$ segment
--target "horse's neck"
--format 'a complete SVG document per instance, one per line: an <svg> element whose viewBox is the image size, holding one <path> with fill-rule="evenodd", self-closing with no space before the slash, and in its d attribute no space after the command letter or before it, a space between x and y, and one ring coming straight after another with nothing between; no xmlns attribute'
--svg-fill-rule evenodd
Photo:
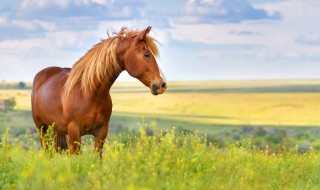
<svg viewBox="0 0 320 190"><path fill-rule="evenodd" d="M95 86L97 86L97 93L102 95L106 93L109 93L112 86L120 74L120 73L118 74L113 75L115 76L110 76L104 80L105 81L101 83Z"/></svg>
<svg viewBox="0 0 320 190"><path fill-rule="evenodd" d="M115 81L121 73L121 72L125 70L124 63L124 56L128 48L128 44L126 40L125 42L121 43L117 50L117 54L116 55L117 59L117 63L118 63L121 70L119 73L114 73L113 75L106 78L103 83L97 85L97 91L101 92L101 93L105 92L109 93L110 90Z"/></svg>

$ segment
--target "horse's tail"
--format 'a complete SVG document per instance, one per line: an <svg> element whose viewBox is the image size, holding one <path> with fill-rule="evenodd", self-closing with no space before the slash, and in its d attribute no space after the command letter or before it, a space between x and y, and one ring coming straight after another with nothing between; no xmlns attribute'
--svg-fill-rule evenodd
<svg viewBox="0 0 320 190"><path fill-rule="evenodd" d="M62 151L68 149L67 136L67 135L60 133L58 133L56 137L56 147L57 151Z"/></svg>

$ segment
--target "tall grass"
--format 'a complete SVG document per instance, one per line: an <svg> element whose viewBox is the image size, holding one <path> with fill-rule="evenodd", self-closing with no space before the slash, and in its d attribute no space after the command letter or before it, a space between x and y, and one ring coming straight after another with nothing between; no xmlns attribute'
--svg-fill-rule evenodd
<svg viewBox="0 0 320 190"><path fill-rule="evenodd" d="M26 149L17 144L10 144L10 139L7 132L3 135L1 143L0 168L0 189L96 189L320 189L320 161L318 153L311 150L307 153L298 153L296 149L285 150L280 154L273 154L255 149L248 143L237 144L225 149L218 149L206 141L206 136L191 133L176 135L174 130L162 132L154 136L147 136L142 127L138 136L125 136L119 135L117 139L109 142L104 147L102 160L98 155L92 153L91 141L83 143L81 155L71 156L66 152L61 154L56 153L51 148L49 153L37 148L37 143L33 143Z"/></svg>

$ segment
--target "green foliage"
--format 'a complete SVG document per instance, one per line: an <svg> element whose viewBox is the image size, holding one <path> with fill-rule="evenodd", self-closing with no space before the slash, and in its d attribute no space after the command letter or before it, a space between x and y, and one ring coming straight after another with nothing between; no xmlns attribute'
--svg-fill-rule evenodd
<svg viewBox="0 0 320 190"><path fill-rule="evenodd" d="M42 144L44 148L45 153L51 156L53 156L56 152L56 148L55 150L56 143L55 139L56 137L56 133L54 131L54 123L46 129L45 134L43 128L40 131L40 137L42 140Z"/></svg>
<svg viewBox="0 0 320 190"><path fill-rule="evenodd" d="M320 157L314 150L304 154L298 153L297 147L290 149L286 149L280 154L271 154L267 151L261 151L252 147L250 142L245 141L241 144L236 144L224 149L220 149L207 142L206 137L195 133L183 133L177 136L174 130L160 132L154 136L147 136L145 129L141 128L138 136L125 136L120 135L112 141L106 143L101 161L98 155L92 153L91 142L85 142L81 154L76 156L54 153L49 156L43 151L39 151L34 145L24 149L17 145L9 145L7 132L1 142L0 188L5 189L114 189L318 189L320 185ZM123 138L127 139L126 143L121 142Z"/></svg>
<svg viewBox="0 0 320 190"><path fill-rule="evenodd" d="M13 110L16 105L16 102L15 97L10 97L10 98L0 101L0 108L2 108L5 112L9 110Z"/></svg>
<svg viewBox="0 0 320 190"><path fill-rule="evenodd" d="M5 102L7 106L8 110L13 110L16 105L16 102L15 97L10 97L12 98L7 99Z"/></svg>

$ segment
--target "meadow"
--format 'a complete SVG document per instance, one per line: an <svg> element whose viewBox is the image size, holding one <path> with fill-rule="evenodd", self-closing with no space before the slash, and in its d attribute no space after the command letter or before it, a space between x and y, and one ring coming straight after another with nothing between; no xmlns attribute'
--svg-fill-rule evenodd
<svg viewBox="0 0 320 190"><path fill-rule="evenodd" d="M287 141L283 139L294 139L295 144L301 145L301 149L306 149L312 145L315 149L320 149L320 117L320 105L319 98L320 80L266 80L268 81L228 81L174 82L169 83L169 88L166 94L158 96L151 95L148 89L138 82L118 82L112 87L113 112L110 124L110 140L119 132L128 134L136 133L142 122L146 124L150 133L165 129L169 129L174 126L179 131L197 131L208 134L208 139L220 146L234 143L242 139L251 139L255 145L261 147L282 145ZM12 135L21 139L25 136L33 135L36 140L37 136L31 116L30 98L31 94L31 84L27 82L26 89L17 89L17 83L2 83L0 87L0 99L15 97L17 104L14 111L4 113L0 111L0 134L10 127Z"/></svg>
<svg viewBox="0 0 320 190"><path fill-rule="evenodd" d="M213 81L191 82L170 82L168 91L164 95L152 96L147 88L136 82L124 83L116 83L112 89L113 109L108 140L101 160L92 153L92 139L86 136L81 155L69 157L68 153L60 154L40 150L37 133L32 121L30 108L30 84L24 89L17 89L14 84L0 84L0 99L15 97L17 104L14 111L0 112L0 134L4 134L1 142L0 189L144 189L289 189L318 189L320 185L319 161L320 141L320 101L320 80L270 80L268 81ZM9 132L5 134L6 128L10 128Z"/></svg>
<svg viewBox="0 0 320 190"><path fill-rule="evenodd" d="M271 154L267 152L252 148L249 142L240 145L236 144L225 150L219 149L207 142L205 136L201 136L196 133L181 134L177 137L174 131L165 131L151 137L141 128L139 136L118 136L116 141L110 141L105 145L102 159L92 153L91 142L84 143L81 154L76 156L69 156L68 153L58 154L52 150L47 152L38 150L35 144L29 145L27 149L9 143L7 136L2 137L0 163L0 189L7 189L86 189L320 189L320 162L319 153L312 151L302 154L298 152L296 148L286 150L280 154ZM121 138L127 138L127 143L121 143Z"/></svg>

